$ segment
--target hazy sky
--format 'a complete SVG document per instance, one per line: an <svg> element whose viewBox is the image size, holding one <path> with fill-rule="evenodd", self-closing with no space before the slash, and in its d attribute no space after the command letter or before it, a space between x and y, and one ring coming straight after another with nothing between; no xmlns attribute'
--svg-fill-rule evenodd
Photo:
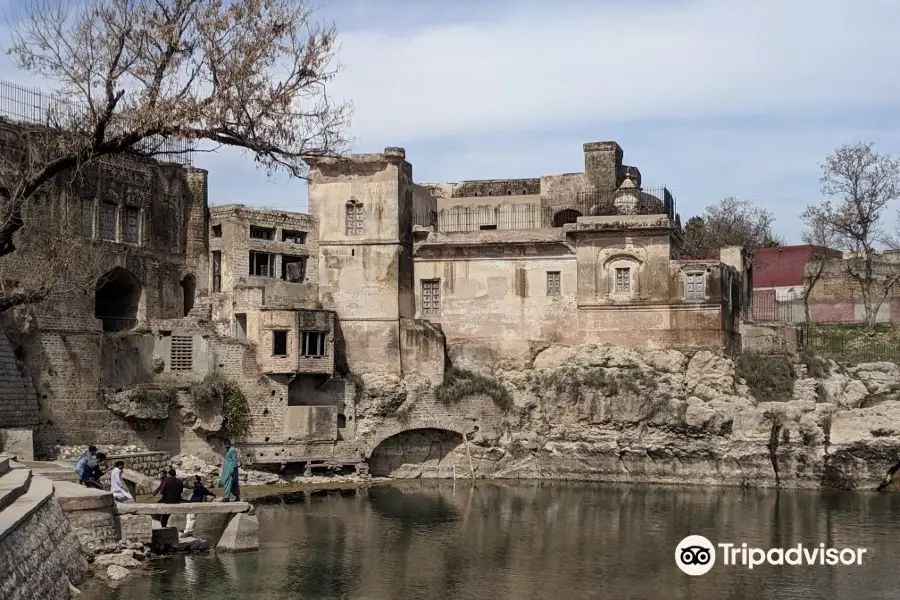
<svg viewBox="0 0 900 600"><path fill-rule="evenodd" d="M535 1L338 0L319 14L335 22L341 34L340 62L345 66L331 94L354 101L354 151L373 152L388 146L405 146L417 182L526 177L583 170L582 142L616 140L624 149L626 163L640 167L646 186L668 185L676 196L683 221L724 196L744 197L769 207L777 216L777 232L792 242L799 242L798 214L806 204L820 200L818 163L843 142L874 141L878 151L900 154L900 41L900 3L895 0L649 0ZM271 206L306 211L306 185L283 177L271 182L238 152L199 157L196 164L210 170L210 202ZM23 83L40 83L19 72L2 55L0 77Z"/></svg>

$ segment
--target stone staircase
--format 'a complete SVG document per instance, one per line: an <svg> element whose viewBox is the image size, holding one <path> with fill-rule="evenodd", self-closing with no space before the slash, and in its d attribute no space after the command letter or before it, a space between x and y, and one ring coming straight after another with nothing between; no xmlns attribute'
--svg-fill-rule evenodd
<svg viewBox="0 0 900 600"><path fill-rule="evenodd" d="M36 473L25 464L16 462L12 456L0 455L0 597L4 600L68 600L71 596L70 583L80 583L87 569L87 564L81 552L79 544L54 496L54 481Z"/></svg>

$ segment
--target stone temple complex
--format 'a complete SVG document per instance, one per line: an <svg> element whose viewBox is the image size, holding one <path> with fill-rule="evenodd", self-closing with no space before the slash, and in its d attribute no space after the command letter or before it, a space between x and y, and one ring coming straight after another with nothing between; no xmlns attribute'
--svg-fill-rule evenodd
<svg viewBox="0 0 900 600"><path fill-rule="evenodd" d="M249 408L249 430L239 443L246 461L259 465L376 467L382 442L406 431L438 430L448 435L500 436L500 411L490 402L437 403L434 392L453 369L479 373L527 365L545 347L601 343L645 348L699 350L728 355L741 349L741 321L747 315L752 284L751 259L741 248L723 248L718 260L682 260L680 220L670 191L645 187L639 169L623 163L623 151L616 142L584 143L584 171L524 179L418 184L402 147L377 153L309 160L309 214L257 209L242 205L208 206L206 170L131 158L99 164L73 193L59 196L83 232L100 242L107 271L92 293L74 295L67 301L23 307L6 315L0 343L0 447L23 456L51 456L56 445L133 444L149 450L207 455L221 448L222 404L195 392L212 373L240 387ZM419 395L404 411L381 410L382 397L365 391L388 384L400 395ZM23 277L28 277L28 253L25 248L15 254Z"/></svg>

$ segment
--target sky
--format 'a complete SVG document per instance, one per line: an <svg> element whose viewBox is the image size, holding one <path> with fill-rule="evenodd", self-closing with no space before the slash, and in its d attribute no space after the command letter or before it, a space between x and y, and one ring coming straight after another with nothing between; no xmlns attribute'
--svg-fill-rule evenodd
<svg viewBox="0 0 900 600"><path fill-rule="evenodd" d="M353 101L353 152L377 152L388 146L404 146L417 182L530 177L583 170L583 142L615 140L624 148L625 163L640 168L645 187L668 186L676 196L682 221L728 195L750 200L770 209L776 217L776 232L789 243L800 243L802 225L798 216L806 205L821 202L819 163L841 144L873 141L878 152L900 155L900 55L896 32L900 26L900 3L895 0L633 0L455 0L343 0L325 3L317 17L334 22L340 34L339 61L343 68L328 92L336 98ZM238 151L199 155L194 163L210 171L210 204L237 203L306 211L306 183L283 176L270 179ZM0 78L28 84L42 84L16 68L5 55L0 57Z"/></svg>

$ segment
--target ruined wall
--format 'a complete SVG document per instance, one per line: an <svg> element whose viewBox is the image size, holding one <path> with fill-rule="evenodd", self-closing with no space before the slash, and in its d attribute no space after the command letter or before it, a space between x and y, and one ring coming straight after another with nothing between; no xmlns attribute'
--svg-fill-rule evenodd
<svg viewBox="0 0 900 600"><path fill-rule="evenodd" d="M139 282L139 297L112 295L111 302L132 306L134 318L139 325L153 319L177 319L184 316L186 295L181 283L187 275L198 277L193 268L202 268L202 260L188 264L186 250L197 251L205 236L206 171L145 160L120 158L89 166L71 186L58 191L75 219L83 217L82 232L98 240L96 262L113 274L111 281L120 284ZM53 444L146 444L149 433L122 427L119 419L105 407L99 390L105 372L110 373L102 355L100 310L96 308L94 290L86 290L8 313L4 325L30 375L40 403L40 421L35 430L35 448L37 455L50 455ZM24 247L2 260L3 273L24 279L40 272L41 249ZM115 206L115 222L103 221L109 213L103 206ZM110 230L114 231L113 240L101 240ZM28 221L25 227L41 227L39 222Z"/></svg>
<svg viewBox="0 0 900 600"><path fill-rule="evenodd" d="M221 252L221 290L225 292L241 286L264 286L272 289L273 294L287 298L300 296L311 305L316 302L318 275L318 229L316 219L308 215L282 211L254 209L243 205L225 205L210 208L210 225L209 252ZM274 255L273 269L268 276L256 276L250 272L250 250ZM285 256L305 259L305 276L302 282L284 280L284 268ZM251 237L251 227L273 230L271 240Z"/></svg>

